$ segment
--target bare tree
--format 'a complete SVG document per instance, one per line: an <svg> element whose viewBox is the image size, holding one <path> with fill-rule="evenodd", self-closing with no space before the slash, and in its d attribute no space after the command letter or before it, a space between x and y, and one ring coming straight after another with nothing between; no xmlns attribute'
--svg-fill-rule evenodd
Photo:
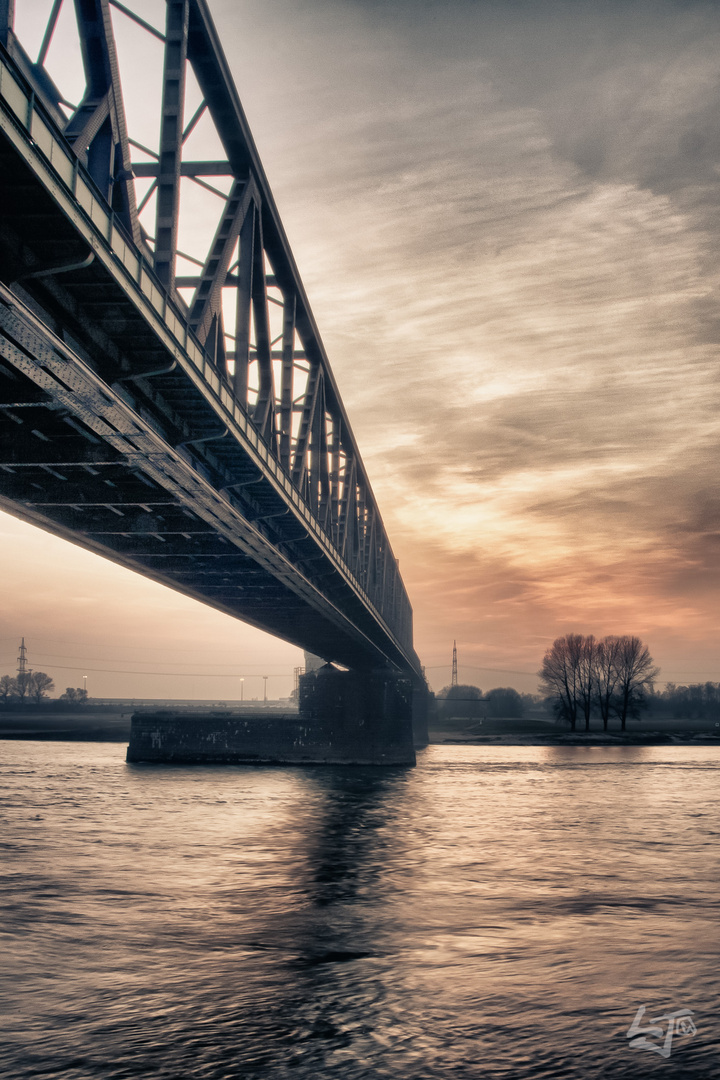
<svg viewBox="0 0 720 1080"><path fill-rule="evenodd" d="M593 635L588 635L580 638L580 642L578 654L578 667L577 696L579 707L585 720L585 731L589 730L591 713L595 698L595 679L597 642Z"/></svg>
<svg viewBox="0 0 720 1080"><path fill-rule="evenodd" d="M464 684L459 684L452 686L446 686L436 693L436 698L444 699L479 700L482 696L482 690L474 685Z"/></svg>
<svg viewBox="0 0 720 1080"><path fill-rule="evenodd" d="M621 723L621 729L625 730L627 717L637 717L644 704L646 693L652 692L654 682L660 671L655 665L647 647L639 638L632 636L624 636L619 639L616 662L617 681L613 704L614 710Z"/></svg>
<svg viewBox="0 0 720 1080"><path fill-rule="evenodd" d="M510 687L492 688L486 693L485 700L487 707L487 715L492 718L508 718L523 717L525 709L525 704L522 697L518 691Z"/></svg>
<svg viewBox="0 0 720 1080"><path fill-rule="evenodd" d="M650 704L652 708L678 718L706 719L720 720L720 683L707 682L703 684L692 684L679 686L672 682L667 682L663 692L653 694Z"/></svg>
<svg viewBox="0 0 720 1080"><path fill-rule="evenodd" d="M86 704L88 697L87 690L83 688L77 688L67 687L64 693L61 695L59 700L62 701L78 704Z"/></svg>
<svg viewBox="0 0 720 1080"><path fill-rule="evenodd" d="M30 670L18 672L18 674L13 681L14 685L14 693L22 704L30 692L32 674L34 673Z"/></svg>
<svg viewBox="0 0 720 1080"><path fill-rule="evenodd" d="M551 699L555 713L559 718L567 720L574 732L577 723L581 660L584 638L580 635L569 634L555 640L544 656L541 670L538 672L541 682L541 689L545 696Z"/></svg>
<svg viewBox="0 0 720 1080"><path fill-rule="evenodd" d="M30 673L28 691L38 705L45 696L55 688L53 679L44 672L35 671Z"/></svg>
<svg viewBox="0 0 720 1080"><path fill-rule="evenodd" d="M7 674L0 677L0 699L6 705L9 699L15 694L15 680Z"/></svg>
<svg viewBox="0 0 720 1080"><path fill-rule="evenodd" d="M483 715L484 710L481 704L482 692L477 686L460 684L452 686L443 687L436 696L438 701L438 711L439 715L446 718L453 717L460 717L471 718Z"/></svg>
<svg viewBox="0 0 720 1080"><path fill-rule="evenodd" d="M637 716L659 673L646 646L638 638L630 636L608 636L598 641L591 635L570 634L557 639L546 653L539 674L542 692L551 699L556 715L569 721L571 729L575 730L578 716L583 716L588 731L593 707L598 706L606 731L611 711L617 715L624 731L628 716Z"/></svg>
<svg viewBox="0 0 720 1080"><path fill-rule="evenodd" d="M618 666L618 656L621 639L615 636L607 636L596 643L594 675L595 689L595 697L601 716L604 730L607 730L614 695L619 675Z"/></svg>

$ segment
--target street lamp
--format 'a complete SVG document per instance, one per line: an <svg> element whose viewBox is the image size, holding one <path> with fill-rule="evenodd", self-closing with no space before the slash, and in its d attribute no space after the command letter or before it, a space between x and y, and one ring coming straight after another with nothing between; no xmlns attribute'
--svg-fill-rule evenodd
<svg viewBox="0 0 720 1080"><path fill-rule="evenodd" d="M241 703L244 699L244 678L240 677L241 699Z"/></svg>
<svg viewBox="0 0 720 1080"><path fill-rule="evenodd" d="M87 694L87 675L83 675L84 689L84 695L86 698Z"/></svg>

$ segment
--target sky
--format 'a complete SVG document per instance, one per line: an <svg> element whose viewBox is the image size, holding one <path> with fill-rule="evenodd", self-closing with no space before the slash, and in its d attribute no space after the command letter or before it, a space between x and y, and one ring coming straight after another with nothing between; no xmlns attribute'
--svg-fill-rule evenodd
<svg viewBox="0 0 720 1080"><path fill-rule="evenodd" d="M449 682L453 639L458 641L459 679L486 689L505 684L533 692L542 655L558 634L637 634L647 643L665 682L720 681L719 301L720 201L720 6L701 2L581 0L210 0L210 5L414 608L415 646L435 690ZM301 652L3 515L0 519L0 548L9 568L0 616L0 668L11 671L19 635L26 635L33 660L68 653L82 666L116 668L90 676L95 693L233 697L240 677L261 697L263 674L270 674L270 694L288 692ZM147 104L158 97L161 47L114 13L131 136L155 146L157 122ZM219 210L213 195L184 203L183 250L202 251ZM67 1L48 66L72 93L72 6ZM47 0L18 0L18 26L28 40L42 36ZM213 132L199 124L191 156L215 155ZM143 0L142 15L162 28L163 0ZM180 678L132 674L173 669ZM41 661L64 687L64 674Z"/></svg>

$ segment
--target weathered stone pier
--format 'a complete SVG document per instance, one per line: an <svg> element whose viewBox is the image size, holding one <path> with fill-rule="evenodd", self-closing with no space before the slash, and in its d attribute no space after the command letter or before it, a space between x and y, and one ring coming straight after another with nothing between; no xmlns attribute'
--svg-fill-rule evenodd
<svg viewBox="0 0 720 1080"><path fill-rule="evenodd" d="M409 679L392 672L345 671L328 664L301 676L298 712L217 712L211 715L163 711L134 715L127 757L128 762L191 764L279 764L415 765L415 746L427 744L427 723L423 708L423 695Z"/></svg>

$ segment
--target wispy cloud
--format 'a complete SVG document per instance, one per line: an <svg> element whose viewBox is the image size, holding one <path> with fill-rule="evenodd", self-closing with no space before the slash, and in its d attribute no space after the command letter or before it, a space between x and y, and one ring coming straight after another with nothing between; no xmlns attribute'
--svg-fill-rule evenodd
<svg viewBox="0 0 720 1080"><path fill-rule="evenodd" d="M603 632L643 628L658 653L680 631L697 643L718 630L717 526L713 476L720 439L716 291L720 65L720 13L705 4L497 3L432 4L306 3L298 20L313 30L288 62L303 91L289 107L273 179L357 434L414 599L419 650L432 664L461 627L471 650L496 662L530 663L542 643L572 625ZM321 74L301 75L302 63L324 52ZM289 174L279 160L290 151L296 170Z"/></svg>

